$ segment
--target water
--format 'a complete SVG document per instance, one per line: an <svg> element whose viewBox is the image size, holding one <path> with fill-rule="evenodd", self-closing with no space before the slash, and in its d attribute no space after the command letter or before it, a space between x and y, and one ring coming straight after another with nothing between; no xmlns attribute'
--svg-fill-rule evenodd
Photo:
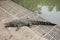
<svg viewBox="0 0 60 40"><path fill-rule="evenodd" d="M50 21L50 22L58 24L60 27L60 11L56 11L56 7L57 6L53 7L52 11L49 11L49 10L48 6L40 6L41 8L40 12L42 13L40 14L36 14L39 16L40 16L46 20Z"/></svg>
<svg viewBox="0 0 60 40"><path fill-rule="evenodd" d="M38 7L38 12L41 12L39 13L41 14L37 13L38 16L40 16L46 20L51 21L49 22L55 23L60 26L60 0L54 0L56 1L52 0L49 2L48 1L48 0L45 1L47 2L44 1L39 4L38 3L37 9Z"/></svg>

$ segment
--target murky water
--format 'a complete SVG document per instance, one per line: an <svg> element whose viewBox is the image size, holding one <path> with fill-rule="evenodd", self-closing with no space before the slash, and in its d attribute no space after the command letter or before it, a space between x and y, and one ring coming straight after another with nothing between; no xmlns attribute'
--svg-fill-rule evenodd
<svg viewBox="0 0 60 40"><path fill-rule="evenodd" d="M57 6L53 7L52 11L49 11L49 10L48 6L41 6L41 8L40 13L42 14L37 14L37 15L42 17L46 20L51 21L49 22L55 23L59 25L60 25L60 11L56 11L56 7Z"/></svg>

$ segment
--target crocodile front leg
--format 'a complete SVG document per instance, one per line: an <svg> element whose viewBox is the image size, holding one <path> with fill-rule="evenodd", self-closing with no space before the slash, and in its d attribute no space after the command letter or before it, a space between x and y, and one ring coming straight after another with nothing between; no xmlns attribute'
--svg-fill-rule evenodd
<svg viewBox="0 0 60 40"><path fill-rule="evenodd" d="M21 24L19 25L17 25L17 27L16 31L17 31L24 25Z"/></svg>

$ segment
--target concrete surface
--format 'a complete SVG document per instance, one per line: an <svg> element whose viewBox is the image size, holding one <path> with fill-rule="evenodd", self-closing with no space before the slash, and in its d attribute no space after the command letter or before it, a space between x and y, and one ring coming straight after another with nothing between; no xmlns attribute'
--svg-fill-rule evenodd
<svg viewBox="0 0 60 40"><path fill-rule="evenodd" d="M28 19L37 20L42 20L44 19L38 16L34 13L30 11L29 10L24 8L25 7L20 6L17 4L9 0L10 1L0 1L0 40L60 40L60 27L56 25L57 26L50 26L46 25L48 26L42 25L37 25L39 26L35 25L30 27L32 28L29 28L25 26L21 27L22 28L18 31L14 31L17 29L12 27L7 28L3 27L5 26L4 23L17 19L30 18Z"/></svg>

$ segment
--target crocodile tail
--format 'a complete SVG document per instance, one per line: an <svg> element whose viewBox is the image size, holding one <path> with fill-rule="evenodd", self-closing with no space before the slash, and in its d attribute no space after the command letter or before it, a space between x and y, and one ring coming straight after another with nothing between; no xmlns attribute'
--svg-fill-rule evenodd
<svg viewBox="0 0 60 40"><path fill-rule="evenodd" d="M35 25L49 25L53 26L56 25L56 24L49 22L37 21L33 21L32 24Z"/></svg>

